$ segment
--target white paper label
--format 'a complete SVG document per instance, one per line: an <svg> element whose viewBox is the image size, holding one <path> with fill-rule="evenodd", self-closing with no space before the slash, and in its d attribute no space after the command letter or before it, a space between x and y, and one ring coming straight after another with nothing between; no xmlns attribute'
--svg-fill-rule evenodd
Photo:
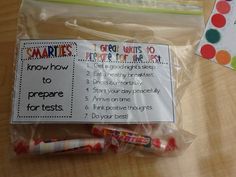
<svg viewBox="0 0 236 177"><path fill-rule="evenodd" d="M170 52L168 45L98 41L70 40L24 40L20 42L18 57L14 94L12 121L14 123L27 123L34 122L47 123L49 122L54 123L61 122L70 123L74 122L79 123L151 123L163 121L168 122L173 122L175 118L173 89Z"/></svg>

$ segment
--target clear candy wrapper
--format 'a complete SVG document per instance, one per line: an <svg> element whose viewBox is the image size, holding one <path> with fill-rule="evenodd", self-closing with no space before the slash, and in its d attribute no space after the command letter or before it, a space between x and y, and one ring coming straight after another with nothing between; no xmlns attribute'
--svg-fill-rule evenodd
<svg viewBox="0 0 236 177"><path fill-rule="evenodd" d="M16 155L30 154L35 155L45 154L82 153L105 153L109 151L120 154L131 154L141 156L161 156L176 155L184 151L193 141L194 135L182 129L181 111L180 100L188 84L191 80L195 61L194 50L203 30L202 2L198 1L182 1L178 0L170 1L131 1L69 0L24 0L21 5L18 22L17 44L15 68L15 79L12 106L11 128L13 148Z"/></svg>

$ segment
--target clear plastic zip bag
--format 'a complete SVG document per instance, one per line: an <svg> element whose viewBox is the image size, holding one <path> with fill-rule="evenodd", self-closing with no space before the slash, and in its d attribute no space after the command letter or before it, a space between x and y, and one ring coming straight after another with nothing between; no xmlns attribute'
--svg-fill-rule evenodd
<svg viewBox="0 0 236 177"><path fill-rule="evenodd" d="M144 156L153 154L162 156L178 154L186 149L194 139L193 135L182 129L180 100L187 86L191 80L195 62L194 49L201 35L204 23L203 19L201 1L131 1L114 1L54 0L48 1L24 0L21 6L18 23L17 44L16 71L13 99L11 126L12 140L15 154L100 153L110 151L118 153L129 153ZM54 59L63 58L58 64L72 63L67 66L73 68L72 76L66 72L36 70L38 65L39 69L47 66L49 60L54 67ZM38 77L43 78L44 74L52 76L59 83L49 87L39 84ZM43 104L50 102L48 96L53 102L64 104L63 109L55 113L56 108L43 106L31 107L32 103ZM64 119L59 116L71 109L71 115ZM67 102L71 94L69 89L72 81L73 90L72 101ZM91 89L95 92L90 92L86 95L87 84L92 84ZM59 94L59 88L63 88ZM97 72L100 76L93 74ZM87 72L93 75L86 75ZM58 99L53 100L57 95ZM100 93L95 91L100 89Z"/></svg>

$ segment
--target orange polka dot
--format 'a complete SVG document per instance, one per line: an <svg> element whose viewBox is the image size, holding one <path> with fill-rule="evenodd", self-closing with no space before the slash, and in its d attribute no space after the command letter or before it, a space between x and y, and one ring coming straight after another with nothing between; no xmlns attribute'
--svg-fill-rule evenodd
<svg viewBox="0 0 236 177"><path fill-rule="evenodd" d="M229 52L222 50L220 51L218 51L216 55L216 59L218 63L222 65L226 65L230 63L231 59L231 54L230 56Z"/></svg>

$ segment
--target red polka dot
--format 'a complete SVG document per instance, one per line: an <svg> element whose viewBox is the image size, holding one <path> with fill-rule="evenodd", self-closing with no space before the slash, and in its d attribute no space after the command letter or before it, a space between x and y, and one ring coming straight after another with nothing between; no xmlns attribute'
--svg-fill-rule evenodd
<svg viewBox="0 0 236 177"><path fill-rule="evenodd" d="M213 15L211 19L212 23L215 27L220 28L224 27L226 24L226 20L224 16L220 14L216 14L214 15Z"/></svg>
<svg viewBox="0 0 236 177"><path fill-rule="evenodd" d="M230 4L226 1L219 1L216 6L216 8L219 13L226 14L230 12L231 8Z"/></svg>
<svg viewBox="0 0 236 177"><path fill-rule="evenodd" d="M207 44L203 46L202 45L201 51L200 51L203 58L207 59L211 59L215 57L216 53L216 51L214 47L211 45Z"/></svg>

